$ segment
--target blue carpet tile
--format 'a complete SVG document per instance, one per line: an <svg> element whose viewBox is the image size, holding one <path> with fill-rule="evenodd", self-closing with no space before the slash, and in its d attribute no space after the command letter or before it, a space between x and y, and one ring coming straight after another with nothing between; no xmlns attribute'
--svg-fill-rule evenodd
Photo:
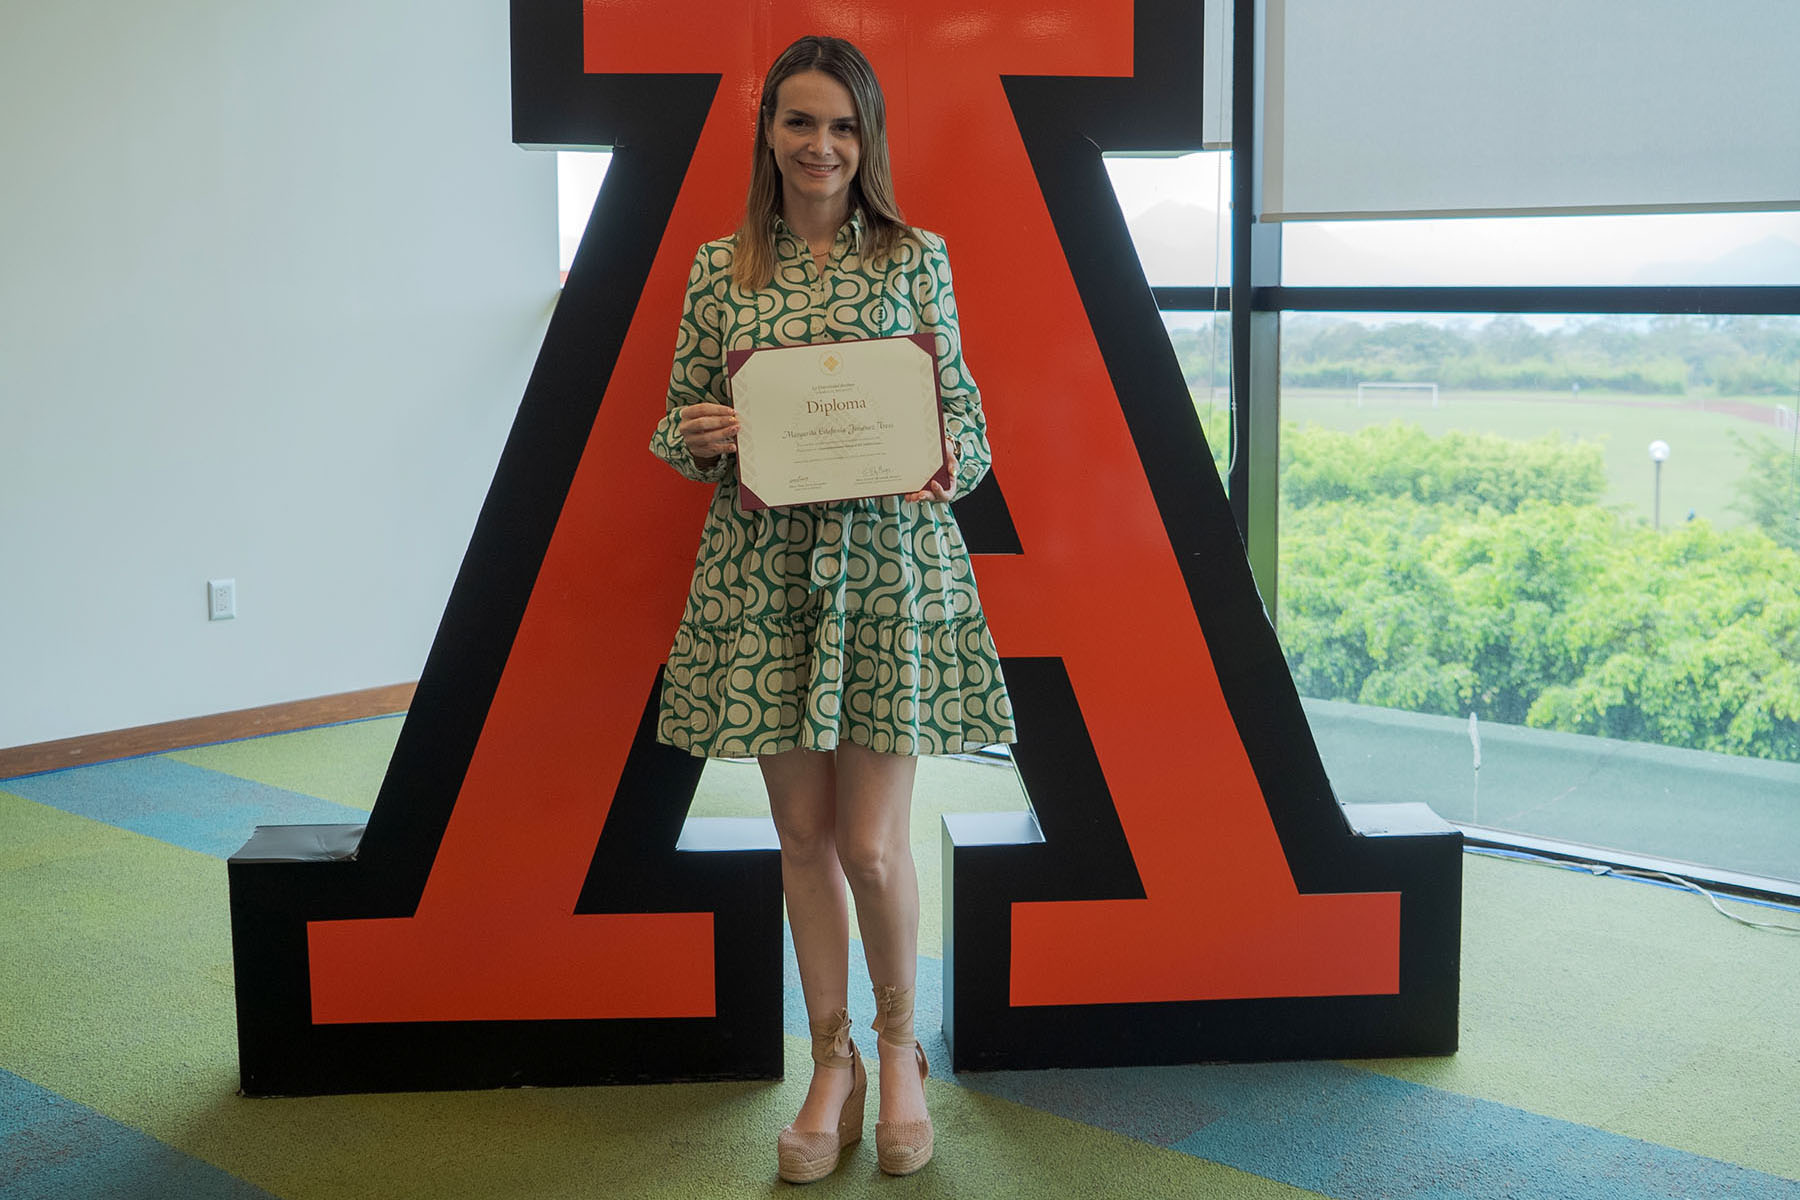
<svg viewBox="0 0 1800 1200"><path fill-rule="evenodd" d="M942 961L921 957L918 964L916 1025L926 1052L939 1069L932 1078L1342 1200L1676 1200L1800 1200L1800 1183L1674 1149L1332 1062L948 1074L949 1053L941 1032ZM0 788L38 802L222 858L238 850L257 824L358 822L367 818L354 809L166 759L148 758L16 779ZM90 1184L114 1161L131 1165L131 1181L114 1195L256 1196L264 1193L0 1070L0 1131L7 1138L5 1162L42 1162L44 1146L71 1146L68 1180ZM803 1039L808 1032L791 938L785 945L784 1032ZM47 1176L17 1182L0 1173L0 1192L7 1196L69 1195ZM874 1003L866 988L851 987L850 1011L859 1030L867 1030ZM141 1164L152 1159L163 1172L193 1171L197 1182L175 1188L147 1176ZM861 943L851 942L850 978L867 979ZM160 1152L145 1159L145 1141Z"/></svg>
<svg viewBox="0 0 1800 1200"><path fill-rule="evenodd" d="M965 1087L1343 1200L1695 1200L1800 1200L1800 1183L1644 1141L1336 1063L1310 1062L1068 1071L965 1073L957 1081Z"/></svg>
<svg viewBox="0 0 1800 1200"><path fill-rule="evenodd" d="M274 1200L271 1194L91 1109L39 1087L0 1068L0 1195L10 1200L136 1200Z"/></svg>
<svg viewBox="0 0 1800 1200"><path fill-rule="evenodd" d="M364 823L368 814L349 807L163 757L148 757L70 769L0 782L0 789L39 803L209 855L226 858L240 849L259 824Z"/></svg>

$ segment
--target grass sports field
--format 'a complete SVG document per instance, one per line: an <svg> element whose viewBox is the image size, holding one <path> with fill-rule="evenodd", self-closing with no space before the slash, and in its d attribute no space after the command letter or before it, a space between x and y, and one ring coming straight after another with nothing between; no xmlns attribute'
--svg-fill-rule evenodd
<svg viewBox="0 0 1800 1200"><path fill-rule="evenodd" d="M1792 434L1779 433L1769 416L1778 402L1794 409L1794 397L1658 398L1590 392L1580 394L1535 392L1441 391L1436 410L1425 391L1371 392L1358 407L1355 389L1313 389L1284 387L1281 400L1283 420L1347 431L1398 420L1420 426L1433 436L1454 430L1526 440L1554 432L1569 438L1600 443L1605 453L1608 488L1604 501L1650 521L1653 501L1653 469L1647 446L1658 438L1672 448L1662 472L1662 513L1665 523L1685 520L1689 510L1721 527L1739 526L1745 519L1729 507L1735 498L1733 482L1742 473L1745 457L1730 435L1787 443Z"/></svg>

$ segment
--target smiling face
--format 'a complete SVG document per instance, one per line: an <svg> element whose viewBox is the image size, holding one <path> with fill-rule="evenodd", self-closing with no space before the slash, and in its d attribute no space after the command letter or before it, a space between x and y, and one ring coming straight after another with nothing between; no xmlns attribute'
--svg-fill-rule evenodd
<svg viewBox="0 0 1800 1200"><path fill-rule="evenodd" d="M849 213L851 187L860 161L862 145L856 110L851 93L844 85L822 71L803 71L788 77L778 86L773 113L764 132L782 180L782 208L789 213L802 208L840 220Z"/></svg>

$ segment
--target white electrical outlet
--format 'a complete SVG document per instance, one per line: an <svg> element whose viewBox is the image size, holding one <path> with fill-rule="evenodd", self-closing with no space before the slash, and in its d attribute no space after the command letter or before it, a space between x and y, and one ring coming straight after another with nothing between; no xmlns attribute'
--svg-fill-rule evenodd
<svg viewBox="0 0 1800 1200"><path fill-rule="evenodd" d="M215 621L234 619L236 615L236 591L234 579L217 579L208 581L208 604L209 620Z"/></svg>

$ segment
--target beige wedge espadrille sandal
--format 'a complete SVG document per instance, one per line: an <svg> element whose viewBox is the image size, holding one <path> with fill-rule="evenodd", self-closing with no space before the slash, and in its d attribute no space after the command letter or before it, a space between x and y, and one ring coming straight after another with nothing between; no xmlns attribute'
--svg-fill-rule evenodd
<svg viewBox="0 0 1800 1200"><path fill-rule="evenodd" d="M919 1170L931 1160L934 1146L933 1126L928 1114L923 1120L899 1122L877 1120L875 1130L878 1164L883 1173L896 1176L908 1175ZM922 1084L928 1075L928 1063L922 1047L915 1037L913 1019L914 989L878 985L874 987L877 1011L873 1026L878 1031L879 1041L895 1048L910 1046L914 1049Z"/></svg>
<svg viewBox="0 0 1800 1200"><path fill-rule="evenodd" d="M779 1179L796 1184L813 1182L832 1173L838 1166L842 1150L862 1140L867 1078L865 1069L850 1035L851 1024L846 1010L840 1009L829 1016L808 1022L812 1037L812 1061L828 1069L850 1069L853 1073L852 1088L842 1107L836 1131L796 1131L791 1124L779 1133L777 1146Z"/></svg>

